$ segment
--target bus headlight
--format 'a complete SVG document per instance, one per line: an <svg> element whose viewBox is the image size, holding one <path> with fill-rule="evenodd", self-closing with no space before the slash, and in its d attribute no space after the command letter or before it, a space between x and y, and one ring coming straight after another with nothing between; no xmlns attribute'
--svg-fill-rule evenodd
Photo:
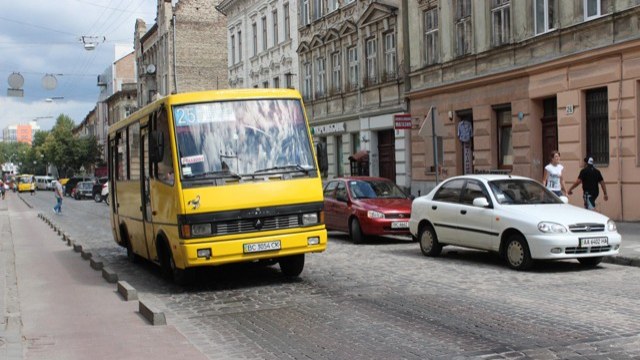
<svg viewBox="0 0 640 360"><path fill-rule="evenodd" d="M319 222L318 213L307 213L302 215L302 224L305 225L311 225L318 224Z"/></svg>
<svg viewBox="0 0 640 360"><path fill-rule="evenodd" d="M211 234L211 224L209 223L206 223L202 224L195 224L191 225L191 234L194 236L200 236L207 235Z"/></svg>

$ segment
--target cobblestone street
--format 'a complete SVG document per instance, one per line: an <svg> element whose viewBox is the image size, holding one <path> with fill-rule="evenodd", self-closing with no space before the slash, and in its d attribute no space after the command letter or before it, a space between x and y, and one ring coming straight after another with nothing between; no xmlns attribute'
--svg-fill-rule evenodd
<svg viewBox="0 0 640 360"><path fill-rule="evenodd" d="M210 358L319 359L450 359L454 358L511 359L527 358L544 359L640 359L640 295L639 268L605 263L592 270L583 269L577 261L540 263L530 272L513 272L494 254L446 247L441 258L425 258L416 244L406 239L375 238L361 245L353 245L345 234L331 233L326 253L307 255L305 269L298 280L285 280L277 266L237 265L201 270L195 274L194 284L183 288L164 280L154 265L128 263L125 250L114 242L110 228L108 205L90 200L78 201L65 197L62 216L53 213L53 193L39 192L35 196L21 195L24 201L53 221L75 241L81 244L136 289L145 298L166 314L167 322L173 325ZM43 236L57 241L58 237L52 232Z"/></svg>

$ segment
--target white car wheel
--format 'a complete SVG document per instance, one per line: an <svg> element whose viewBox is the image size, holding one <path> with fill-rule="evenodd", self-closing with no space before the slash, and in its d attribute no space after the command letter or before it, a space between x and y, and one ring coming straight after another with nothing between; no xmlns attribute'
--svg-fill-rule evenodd
<svg viewBox="0 0 640 360"><path fill-rule="evenodd" d="M515 234L510 236L507 243L506 252L506 258L508 263L510 267L516 270L525 270L530 268L533 264L526 241L520 234Z"/></svg>
<svg viewBox="0 0 640 360"><path fill-rule="evenodd" d="M419 237L420 249L425 256L436 256L440 255L442 249L442 245L438 241L437 236L433 228L429 224L420 231Z"/></svg>

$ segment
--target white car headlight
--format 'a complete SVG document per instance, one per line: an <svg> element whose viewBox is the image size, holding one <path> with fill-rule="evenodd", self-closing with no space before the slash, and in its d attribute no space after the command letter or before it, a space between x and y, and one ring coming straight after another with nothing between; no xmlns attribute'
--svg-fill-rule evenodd
<svg viewBox="0 0 640 360"><path fill-rule="evenodd" d="M376 211L369 210L367 213L367 216L370 218L383 218L385 217L383 213Z"/></svg>
<svg viewBox="0 0 640 360"><path fill-rule="evenodd" d="M612 220L608 220L607 225L607 230L610 231L617 231L617 227L614 221Z"/></svg>
<svg viewBox="0 0 640 360"><path fill-rule="evenodd" d="M557 223L549 222L540 222L538 225L539 232L540 231L544 233L565 233L567 232L567 228L563 225Z"/></svg>

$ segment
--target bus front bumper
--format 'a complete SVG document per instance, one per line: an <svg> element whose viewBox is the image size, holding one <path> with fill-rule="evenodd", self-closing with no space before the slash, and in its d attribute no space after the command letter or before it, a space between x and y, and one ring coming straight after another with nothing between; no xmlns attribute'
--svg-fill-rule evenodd
<svg viewBox="0 0 640 360"><path fill-rule="evenodd" d="M326 249L327 241L327 234L325 229L294 233L254 237L248 237L243 239L210 241L194 243L182 243L179 249L183 259L183 268L202 266L220 265L241 262L247 262L265 259L275 259L280 257L315 252L321 252ZM180 268L180 261L176 258L176 265Z"/></svg>

